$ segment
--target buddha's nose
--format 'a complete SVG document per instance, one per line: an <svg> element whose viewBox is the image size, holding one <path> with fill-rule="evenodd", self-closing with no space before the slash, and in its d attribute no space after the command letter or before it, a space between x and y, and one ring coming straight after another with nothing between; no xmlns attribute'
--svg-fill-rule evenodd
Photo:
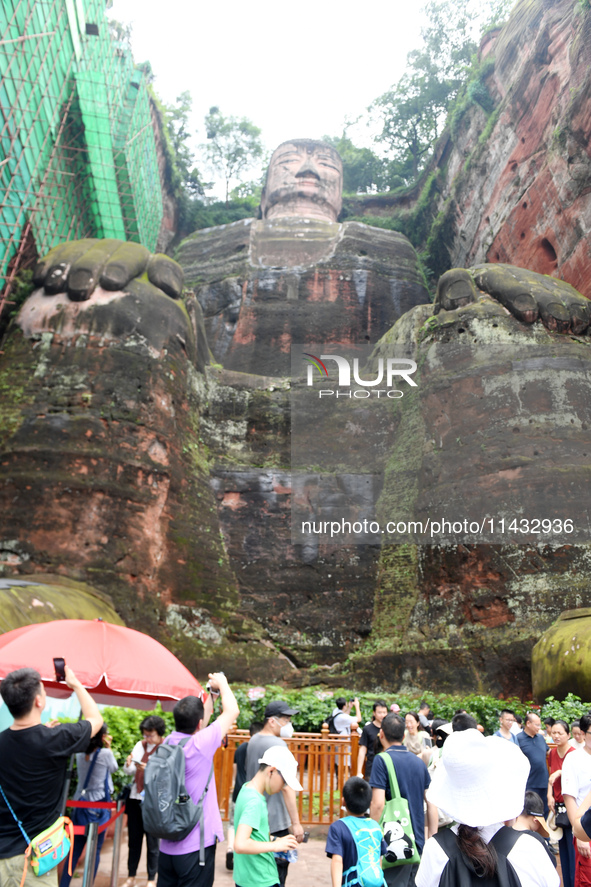
<svg viewBox="0 0 591 887"><path fill-rule="evenodd" d="M301 177L314 177L320 181L320 175L313 161L308 157L302 164L301 168L299 170L296 174L296 178Z"/></svg>

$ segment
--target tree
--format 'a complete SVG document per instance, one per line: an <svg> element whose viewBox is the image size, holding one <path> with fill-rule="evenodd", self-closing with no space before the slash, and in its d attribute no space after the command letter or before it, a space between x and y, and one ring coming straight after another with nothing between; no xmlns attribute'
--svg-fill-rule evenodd
<svg viewBox="0 0 591 887"><path fill-rule="evenodd" d="M168 139L168 144L172 157L176 179L175 184L190 197L203 196L208 185L203 183L196 166L194 154L190 144L191 134L189 130L189 118L192 108L192 98L189 91L184 91L177 98L175 104L163 105L164 117Z"/></svg>
<svg viewBox="0 0 591 887"><path fill-rule="evenodd" d="M378 110L381 115L382 131L377 137L378 141L386 143L393 157L391 173L399 176L404 182L408 183L416 179L440 132L444 122L449 93L447 85L426 72L421 76L406 73L392 89L378 98L372 105L373 111Z"/></svg>
<svg viewBox="0 0 591 887"><path fill-rule="evenodd" d="M205 118L205 124L208 141L204 146L211 167L222 176L225 182L226 204L229 200L230 183L255 165L263 156L264 151L261 139L261 130L246 118L224 117L218 107L213 106Z"/></svg>
<svg viewBox="0 0 591 887"><path fill-rule="evenodd" d="M322 139L337 150L343 162L343 189L345 193L369 193L388 189L387 161L379 157L368 148L357 148L347 134L346 129L340 137L332 137L324 136Z"/></svg>
<svg viewBox="0 0 591 887"><path fill-rule="evenodd" d="M388 147L392 160L391 175L398 175L407 183L415 180L423 167L444 125L448 110L468 76L473 65L480 35L483 28L489 29L506 15L513 0L430 0L424 8L426 23L421 32L422 45L407 55L407 67L401 79L389 90L375 100L369 108L371 114L379 119L382 129L377 139Z"/></svg>
<svg viewBox="0 0 591 887"><path fill-rule="evenodd" d="M163 138L163 143L169 187L177 202L178 210L178 230L181 235L189 233L195 202L204 197L206 190L212 185L204 183L196 166L194 155L191 145L191 133L189 127L189 118L192 107L192 97L188 91L181 93L173 104L164 104L152 89L151 96L160 119Z"/></svg>

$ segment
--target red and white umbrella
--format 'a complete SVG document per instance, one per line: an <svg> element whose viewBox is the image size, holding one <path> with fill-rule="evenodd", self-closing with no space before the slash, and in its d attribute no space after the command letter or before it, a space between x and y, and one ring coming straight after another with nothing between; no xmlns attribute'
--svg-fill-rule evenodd
<svg viewBox="0 0 591 887"><path fill-rule="evenodd" d="M99 620L76 620L72 619L33 624L7 632L0 636L0 681L13 670L27 666L38 669L48 695L60 698L68 697L72 692L62 683L55 680L53 658L61 656L98 703L117 705L149 710L159 700L164 710L171 710L179 699L191 695L203 697L203 691L198 681L174 655L155 639L138 631Z"/></svg>

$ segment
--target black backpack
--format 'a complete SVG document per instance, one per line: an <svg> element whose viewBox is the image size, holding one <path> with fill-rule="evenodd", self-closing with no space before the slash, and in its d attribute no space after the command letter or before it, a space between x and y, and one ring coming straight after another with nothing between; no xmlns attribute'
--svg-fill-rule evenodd
<svg viewBox="0 0 591 887"><path fill-rule="evenodd" d="M438 832L434 837L449 858L440 878L439 887L521 887L521 882L507 857L520 837L526 833L532 835L545 846L545 842L535 832L527 831L518 831L509 827L503 826L494 836L490 842L496 850L498 859L498 867L497 874L490 878L479 877L469 862L463 855L458 846L456 834L450 829L444 829Z"/></svg>
<svg viewBox="0 0 591 887"><path fill-rule="evenodd" d="M213 773L213 762L204 791L198 802L194 804L185 787L185 760L184 747L191 737L187 737L175 745L161 743L149 759L145 770L144 783L144 799L142 805L142 815L145 833L172 841L181 841L200 823L200 865L205 865L204 848L204 833L203 804Z"/></svg>
<svg viewBox="0 0 591 887"><path fill-rule="evenodd" d="M327 719L328 730L329 734L338 734L335 725L335 719L341 712L339 711L337 715L330 714L332 715Z"/></svg>

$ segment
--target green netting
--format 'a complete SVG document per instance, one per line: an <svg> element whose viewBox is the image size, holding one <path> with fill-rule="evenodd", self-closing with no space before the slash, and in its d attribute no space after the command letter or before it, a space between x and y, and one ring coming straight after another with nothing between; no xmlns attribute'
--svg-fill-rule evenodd
<svg viewBox="0 0 591 887"><path fill-rule="evenodd" d="M4 282L11 261L19 249L28 223L39 255L61 240L86 236L117 237L139 242L155 250L163 212L161 187L155 138L144 70L135 66L127 48L111 39L105 14L104 0L2 0L0 7L0 287ZM98 26L98 35L86 34L86 23Z"/></svg>

